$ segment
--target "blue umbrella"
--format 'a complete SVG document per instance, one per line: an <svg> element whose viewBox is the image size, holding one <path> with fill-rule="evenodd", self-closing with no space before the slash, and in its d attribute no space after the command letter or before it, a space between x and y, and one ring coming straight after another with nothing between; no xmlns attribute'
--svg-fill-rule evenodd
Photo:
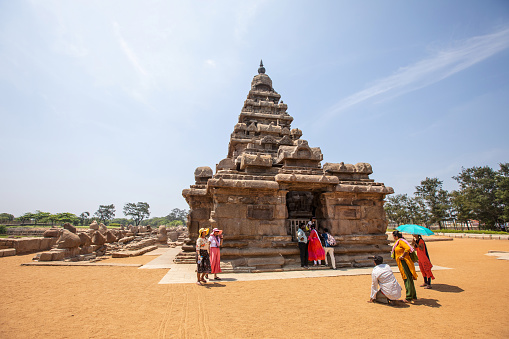
<svg viewBox="0 0 509 339"><path fill-rule="evenodd" d="M418 225L405 224L407 225L401 225L396 228L398 230L405 233L421 235L425 235L426 236L435 234L429 229Z"/></svg>

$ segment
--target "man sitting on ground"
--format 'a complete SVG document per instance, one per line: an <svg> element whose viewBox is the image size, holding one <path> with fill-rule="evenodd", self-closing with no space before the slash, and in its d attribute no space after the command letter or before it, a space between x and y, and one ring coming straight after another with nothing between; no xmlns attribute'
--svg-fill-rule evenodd
<svg viewBox="0 0 509 339"><path fill-rule="evenodd" d="M367 259L374 259L375 266L372 272L372 277L371 296L369 302L377 302L387 304L392 304L401 297L401 287L397 281L389 265L383 263L383 258L380 256L374 256ZM378 290L378 284L380 287Z"/></svg>

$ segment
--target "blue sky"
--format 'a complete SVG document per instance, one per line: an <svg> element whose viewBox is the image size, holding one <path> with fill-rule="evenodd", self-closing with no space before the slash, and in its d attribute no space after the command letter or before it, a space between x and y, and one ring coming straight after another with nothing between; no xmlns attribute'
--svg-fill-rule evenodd
<svg viewBox="0 0 509 339"><path fill-rule="evenodd" d="M301 129L311 147L321 147L325 162L371 162L374 172L370 177L395 189L396 193L411 193L425 177L439 177L448 191L458 188L452 177L466 167L489 165L497 170L499 163L509 161L509 111L509 1L502 1L258 1L0 1L0 211L17 215L38 210L50 212L94 213L100 205L115 204L118 218L126 202L149 202L152 216L165 216L174 208L188 208L180 192L194 182L194 169L199 166L214 166L227 155L228 141L261 59L294 120L292 127Z"/></svg>

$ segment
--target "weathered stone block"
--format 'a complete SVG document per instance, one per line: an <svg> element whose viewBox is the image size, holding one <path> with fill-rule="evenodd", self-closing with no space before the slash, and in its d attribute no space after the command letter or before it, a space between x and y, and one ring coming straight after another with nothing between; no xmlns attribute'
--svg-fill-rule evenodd
<svg viewBox="0 0 509 339"><path fill-rule="evenodd" d="M384 214L384 210L383 207L377 206L364 206L362 207L361 208L361 213L360 218L363 219L371 219L382 218Z"/></svg>
<svg viewBox="0 0 509 339"><path fill-rule="evenodd" d="M59 229L57 228L52 228L47 230L43 233L43 236L46 238L58 238L59 236Z"/></svg>
<svg viewBox="0 0 509 339"><path fill-rule="evenodd" d="M266 220L273 220L274 218L274 206L270 205L249 205L247 211L247 219Z"/></svg>
<svg viewBox="0 0 509 339"><path fill-rule="evenodd" d="M84 255L89 254L93 252L93 250L92 246L82 246L84 247L80 247L79 255L80 253L80 255Z"/></svg>
<svg viewBox="0 0 509 339"><path fill-rule="evenodd" d="M283 257L284 256L266 256L268 257L249 258L247 261L247 265L257 267L271 265L279 265L279 266L283 265L285 261Z"/></svg>
<svg viewBox="0 0 509 339"><path fill-rule="evenodd" d="M24 238L20 239L15 239L14 246L15 249L17 254L29 253L32 252L39 251L40 247L41 238Z"/></svg>
<svg viewBox="0 0 509 339"><path fill-rule="evenodd" d="M52 248L56 243L57 242L57 238L53 237L49 238L42 238L40 241L40 246L39 250L48 250Z"/></svg>
<svg viewBox="0 0 509 339"><path fill-rule="evenodd" d="M49 252L44 252L40 253L39 260L37 261L52 261L53 256L53 252L47 251Z"/></svg>
<svg viewBox="0 0 509 339"><path fill-rule="evenodd" d="M65 257L65 251L52 251L52 261L59 261L64 259Z"/></svg>
<svg viewBox="0 0 509 339"><path fill-rule="evenodd" d="M13 256L17 255L16 254L16 249L12 248L8 248L10 249L1 249L0 252L0 257Z"/></svg>

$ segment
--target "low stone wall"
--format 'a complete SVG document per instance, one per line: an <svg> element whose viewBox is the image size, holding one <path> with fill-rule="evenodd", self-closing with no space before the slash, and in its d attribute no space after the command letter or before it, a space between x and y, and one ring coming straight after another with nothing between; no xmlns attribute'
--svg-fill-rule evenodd
<svg viewBox="0 0 509 339"><path fill-rule="evenodd" d="M17 255L22 254L48 250L52 248L52 246L56 244L57 238L22 238L18 239L6 238L2 238L0 241L0 249L15 249Z"/></svg>
<svg viewBox="0 0 509 339"><path fill-rule="evenodd" d="M446 236L446 237L457 238L471 238L478 239L493 240L491 239L498 240L509 240L509 235L497 234L482 234L460 233L443 233L435 232L435 235Z"/></svg>

